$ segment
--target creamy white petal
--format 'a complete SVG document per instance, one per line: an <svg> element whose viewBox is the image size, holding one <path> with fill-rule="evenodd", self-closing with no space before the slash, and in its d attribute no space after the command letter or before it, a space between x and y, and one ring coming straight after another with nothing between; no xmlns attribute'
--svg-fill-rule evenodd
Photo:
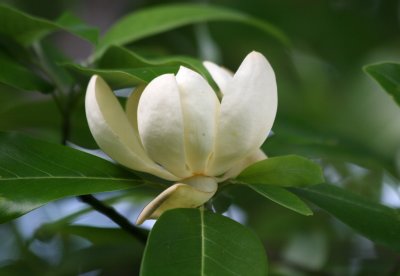
<svg viewBox="0 0 400 276"><path fill-rule="evenodd" d="M138 135L138 131L137 112L139 100L146 85L142 85L135 88L135 89L128 98L125 105L125 110L127 118L134 130L136 135Z"/></svg>
<svg viewBox="0 0 400 276"><path fill-rule="evenodd" d="M138 104L138 129L142 143L146 151L151 158L172 173L181 178L186 178L192 175L185 162L184 137L184 133L182 112L179 89L174 75L170 74L166 74L158 77L149 83L143 92Z"/></svg>
<svg viewBox="0 0 400 276"><path fill-rule="evenodd" d="M136 222L138 226L148 219L157 219L165 211L176 208L195 208L201 206L213 196L217 190L218 186L214 178L204 178L202 179L196 179L196 184L192 185L181 183L175 184L165 190L153 200L143 209Z"/></svg>
<svg viewBox="0 0 400 276"><path fill-rule="evenodd" d="M93 136L97 143L104 152L117 162L131 169L150 173L168 180L177 180L177 177L166 171L151 160L144 151L140 144L138 137L128 121L126 115L114 94L102 78L98 76L93 76L90 81L86 93L85 104L86 114L89 126Z"/></svg>
<svg viewBox="0 0 400 276"><path fill-rule="evenodd" d="M129 123L125 114L117 99L111 90L101 77L97 76L93 76L90 81L87 90L85 101L86 114L90 130L95 140L102 150L114 160L123 165L131 169L150 173L165 179L175 181L179 179L152 161L143 150L137 135Z"/></svg>
<svg viewBox="0 0 400 276"><path fill-rule="evenodd" d="M199 74L185 67L181 67L176 77L180 93L184 127L185 151L187 164L193 173L198 174L204 173L207 162L213 149L216 129L216 121L220 103L215 93L205 79Z"/></svg>
<svg viewBox="0 0 400 276"><path fill-rule="evenodd" d="M214 80L218 86L222 94L229 93L229 90L227 89L228 83L232 80L233 76L233 73L226 69L211 62L207 61L206 60L203 64Z"/></svg>
<svg viewBox="0 0 400 276"><path fill-rule="evenodd" d="M238 176L241 172L249 166L259 161L267 159L266 155L261 149L257 149L257 150L249 155L238 162L220 178L217 179L218 182L222 182L228 179L234 178Z"/></svg>
<svg viewBox="0 0 400 276"><path fill-rule="evenodd" d="M227 87L228 92L223 98L221 104L221 110L219 115L216 141L213 159L207 171L208 175L220 175L226 172L240 160L261 146L271 129L275 118L277 107L277 90L275 76L272 68L264 56L256 52L251 52L244 60L232 80Z"/></svg>

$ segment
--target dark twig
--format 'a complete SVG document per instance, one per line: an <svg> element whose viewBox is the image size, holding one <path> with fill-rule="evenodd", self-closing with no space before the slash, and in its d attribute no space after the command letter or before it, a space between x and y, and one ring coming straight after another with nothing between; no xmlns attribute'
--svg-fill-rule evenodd
<svg viewBox="0 0 400 276"><path fill-rule="evenodd" d="M112 207L105 205L97 199L92 195L82 195L78 197L81 201L86 203L92 207L92 208L106 216L119 226L124 230L135 237L144 244L146 243L147 239L147 234L139 228L131 224L125 217L120 214Z"/></svg>

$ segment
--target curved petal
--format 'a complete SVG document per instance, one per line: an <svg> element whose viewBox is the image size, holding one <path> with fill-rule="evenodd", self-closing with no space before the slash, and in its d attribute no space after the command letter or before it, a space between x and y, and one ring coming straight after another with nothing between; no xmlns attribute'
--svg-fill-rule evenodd
<svg viewBox="0 0 400 276"><path fill-rule="evenodd" d="M264 56L256 52L251 52L244 60L228 86L229 92L222 99L215 145L214 156L207 171L208 175L220 175L228 170L241 159L261 146L263 142L267 137L275 118L277 107L277 90L275 76L272 68Z"/></svg>
<svg viewBox="0 0 400 276"><path fill-rule="evenodd" d="M192 175L185 162L184 135L182 112L179 90L174 74L166 74L158 77L150 82L143 92L138 104L138 129L142 143L146 151L153 160L161 165L175 175L181 178L186 178Z"/></svg>
<svg viewBox="0 0 400 276"><path fill-rule="evenodd" d="M138 131L137 112L139 100L146 85L142 85L135 88L135 89L128 98L125 105L125 110L127 118L134 130L137 135L138 135Z"/></svg>
<svg viewBox="0 0 400 276"><path fill-rule="evenodd" d="M129 123L125 114L117 99L111 90L102 78L98 76L93 76L90 81L86 92L85 105L87 120L92 134L97 143L104 152L117 162L131 169L150 173L168 180L177 180L177 178L153 162L144 151L140 144L138 137Z"/></svg>
<svg viewBox="0 0 400 276"><path fill-rule="evenodd" d="M165 190L148 204L141 212L136 222L138 226L148 219L157 219L165 211L176 208L195 208L201 206L213 196L217 190L218 186L214 178L206 178L204 185L199 185L193 186L188 184L178 183L173 185ZM197 178L198 184L202 181Z"/></svg>
<svg viewBox="0 0 400 276"><path fill-rule="evenodd" d="M233 77L233 73L228 70L213 63L208 61L204 61L203 64L212 77L218 86L222 94L229 92L227 88L228 85L231 81Z"/></svg>
<svg viewBox="0 0 400 276"><path fill-rule="evenodd" d="M257 150L238 162L220 178L217 179L218 182L222 182L228 179L237 177L241 172L249 166L259 161L264 160L268 157L266 155L261 149L257 149Z"/></svg>
<svg viewBox="0 0 400 276"><path fill-rule="evenodd" d="M185 67L181 67L176 77L180 93L184 127L185 151L187 164L193 173L198 174L204 173L207 162L213 149L216 129L216 122L220 103L215 93L205 79L199 74Z"/></svg>

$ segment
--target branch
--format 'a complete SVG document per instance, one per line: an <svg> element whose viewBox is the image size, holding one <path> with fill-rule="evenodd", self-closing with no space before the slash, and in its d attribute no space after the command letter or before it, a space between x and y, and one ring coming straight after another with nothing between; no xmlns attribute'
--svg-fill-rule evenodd
<svg viewBox="0 0 400 276"><path fill-rule="evenodd" d="M144 244L146 244L147 238L147 234L139 228L130 223L129 220L120 214L112 207L105 205L97 199L92 195L82 195L78 197L81 201L86 203L92 207L92 208L101 213L118 225L124 230L136 238Z"/></svg>

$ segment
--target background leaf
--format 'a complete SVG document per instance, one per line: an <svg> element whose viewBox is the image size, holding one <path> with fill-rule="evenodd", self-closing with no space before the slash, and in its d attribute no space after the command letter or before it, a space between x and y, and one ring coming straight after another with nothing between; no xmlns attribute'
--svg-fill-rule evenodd
<svg viewBox="0 0 400 276"><path fill-rule="evenodd" d="M144 184L137 176L124 170L109 162L88 154L63 146L42 142L20 134L0 132L0 223L22 215L51 201L70 196L109 191L137 188Z"/></svg>
<svg viewBox="0 0 400 276"><path fill-rule="evenodd" d="M149 82L156 77L163 74L170 73L176 74L179 67L175 66L163 67L150 67L134 68L112 69L101 69L89 68L85 67L75 64L64 64L64 67L77 76L81 81L84 86L86 86L90 78L95 74L100 76L114 89L124 88L136 86L140 84L144 84Z"/></svg>
<svg viewBox="0 0 400 276"><path fill-rule="evenodd" d="M373 79L379 83L385 91L389 93L397 103L400 106L400 64L396 63L392 63L386 62L388 63L380 63L376 64L368 65L363 68L366 73L370 75Z"/></svg>
<svg viewBox="0 0 400 276"><path fill-rule="evenodd" d="M313 214L310 208L298 197L294 194L284 188L269 186L271 185L253 184L248 186L263 196L280 205L303 215L309 216Z"/></svg>
<svg viewBox="0 0 400 276"><path fill-rule="evenodd" d="M17 63L13 60L0 53L0 82L18 89L31 91L50 92L53 88L49 83L34 73L21 65Z"/></svg>
<svg viewBox="0 0 400 276"><path fill-rule="evenodd" d="M322 209L326 211L368 238L374 241L385 245L400 252L400 215L399 211L373 202L355 194L332 185L324 184L301 189L293 189L297 194L313 203Z"/></svg>
<svg viewBox="0 0 400 276"><path fill-rule="evenodd" d="M277 28L266 22L252 17L243 13L228 9L209 5L189 4L176 4L174 5L168 5L145 9L128 15L123 18L115 24L108 30L100 41L96 53L98 58L110 45L122 45L136 41L140 39L186 25L196 23L214 21L231 21L250 25L255 27L274 37L286 45L288 44L288 40Z"/></svg>
<svg viewBox="0 0 400 276"><path fill-rule="evenodd" d="M6 5L1 4L0 7L0 34L7 35L15 39L23 44L28 45L54 31L63 30L86 40L94 44L97 42L98 30L88 26L81 21L69 14L66 14L60 17L58 21L54 22L41 18L32 16Z"/></svg>
<svg viewBox="0 0 400 276"><path fill-rule="evenodd" d="M209 73L205 68L200 60L192 57L184 56L172 56L153 58L147 58L143 57L132 51L120 46L110 46L104 54L100 59L98 63L99 68L110 69L132 68L143 67L178 67L182 65L186 67L190 68L198 72L204 76L211 84L215 84Z"/></svg>
<svg viewBox="0 0 400 276"><path fill-rule="evenodd" d="M306 186L318 184L324 182L322 171L319 165L308 159L303 157L292 155L288 155L286 156L272 157L253 164L245 169L236 179L245 184L261 184L287 187Z"/></svg>
<svg viewBox="0 0 400 276"><path fill-rule="evenodd" d="M195 209L175 209L166 212L158 219L150 234L146 247L141 270L141 276L151 275L153 276L160 275L267 275L267 260L263 246L259 239L251 230L228 218L220 215Z"/></svg>

